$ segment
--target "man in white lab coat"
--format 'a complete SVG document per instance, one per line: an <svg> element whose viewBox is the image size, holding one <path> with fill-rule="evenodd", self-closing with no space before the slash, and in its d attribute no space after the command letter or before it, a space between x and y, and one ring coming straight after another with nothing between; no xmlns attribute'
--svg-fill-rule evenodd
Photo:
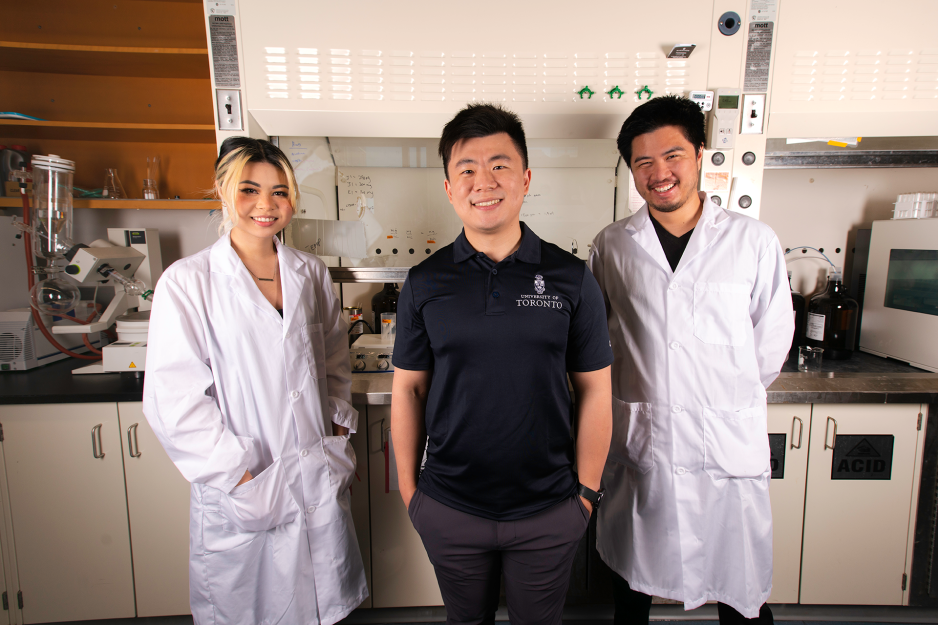
<svg viewBox="0 0 938 625"><path fill-rule="evenodd" d="M595 238L589 264L603 291L615 361L613 368L613 439L602 482L607 494L598 514L597 549L613 571L617 624L647 624L652 595L683 601L687 610L717 600L722 624L752 619L771 624L773 615L765 603L772 587L772 519L769 495L770 461L766 415L766 388L776 378L786 358L793 333L791 301L783 253L772 229L756 220L722 208L698 190L704 135L704 116L695 103L668 95L639 106L623 125L617 145L646 204L634 215L608 226Z"/></svg>

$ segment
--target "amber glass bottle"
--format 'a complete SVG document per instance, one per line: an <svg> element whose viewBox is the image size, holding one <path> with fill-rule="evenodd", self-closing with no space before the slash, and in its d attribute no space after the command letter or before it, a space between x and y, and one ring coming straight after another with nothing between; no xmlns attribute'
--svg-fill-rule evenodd
<svg viewBox="0 0 938 625"><path fill-rule="evenodd" d="M802 338L804 335L804 328L806 305L805 297L799 292L793 289L791 283L792 272L789 270L788 275L792 300L793 314L795 326L790 354L790 356L797 354L799 346L803 344Z"/></svg>
<svg viewBox="0 0 938 625"><path fill-rule="evenodd" d="M824 348L823 358L834 360L849 359L852 355L854 348L859 306L856 301L848 297L847 288L843 285L841 268L835 267L832 271L827 292L810 300L805 327L805 341L808 346Z"/></svg>

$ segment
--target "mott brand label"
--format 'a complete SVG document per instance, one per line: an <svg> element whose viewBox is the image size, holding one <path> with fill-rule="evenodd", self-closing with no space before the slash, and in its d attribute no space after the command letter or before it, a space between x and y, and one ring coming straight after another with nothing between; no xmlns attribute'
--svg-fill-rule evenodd
<svg viewBox="0 0 938 625"><path fill-rule="evenodd" d="M781 434L769 434L770 455L771 479L784 479L785 458L786 450L787 435L783 433Z"/></svg>
<svg viewBox="0 0 938 625"><path fill-rule="evenodd" d="M215 87L240 88L240 82L235 22L235 17L228 15L210 15L208 18L209 22L210 40L215 83Z"/></svg>
<svg viewBox="0 0 938 625"><path fill-rule="evenodd" d="M749 27L747 46L745 76L743 89L744 93L766 93L768 89L768 82L770 66L770 60L774 26L774 22L750 22Z"/></svg>
<svg viewBox="0 0 938 625"><path fill-rule="evenodd" d="M893 456L894 442L894 435L845 435L839 434L836 439L833 456L831 480L890 480Z"/></svg>

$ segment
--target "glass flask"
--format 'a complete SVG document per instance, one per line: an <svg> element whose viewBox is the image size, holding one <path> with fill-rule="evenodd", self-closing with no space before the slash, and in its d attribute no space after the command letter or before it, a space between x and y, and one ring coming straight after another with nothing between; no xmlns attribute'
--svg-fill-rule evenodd
<svg viewBox="0 0 938 625"><path fill-rule="evenodd" d="M116 168L106 168L106 176L102 192L102 196L106 198L116 199L127 198Z"/></svg>
<svg viewBox="0 0 938 625"><path fill-rule="evenodd" d="M36 282L30 292L31 305L42 313L53 316L62 316L73 310L78 304L80 300L80 291L73 281L62 274L62 267L38 267L33 270L47 274L46 279Z"/></svg>
<svg viewBox="0 0 938 625"><path fill-rule="evenodd" d="M798 353L798 348L801 344L801 340L804 334L804 329L806 305L806 299L801 293L793 289L791 283L792 272L789 270L788 275L792 301L794 322L795 326L792 343L789 354L790 357Z"/></svg>
<svg viewBox="0 0 938 625"><path fill-rule="evenodd" d="M825 348L824 355L826 359L838 360L849 359L852 355L854 348L859 306L857 302L849 297L846 288L843 284L841 267L834 267L831 272L828 291L820 296L812 299L809 304L805 328L805 342L808 346Z"/></svg>
<svg viewBox="0 0 938 625"><path fill-rule="evenodd" d="M56 155L34 155L32 159L33 171L33 204L30 217L33 235L32 240L34 256L50 260L64 257L64 252L70 248L63 240L71 241L73 217L73 179L75 167L74 162L61 158Z"/></svg>

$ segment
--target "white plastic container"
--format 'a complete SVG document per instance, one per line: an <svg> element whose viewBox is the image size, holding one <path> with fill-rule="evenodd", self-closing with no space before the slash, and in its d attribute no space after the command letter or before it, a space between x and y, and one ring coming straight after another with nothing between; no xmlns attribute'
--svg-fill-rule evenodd
<svg viewBox="0 0 938 625"><path fill-rule="evenodd" d="M938 217L938 193L911 193L898 195L894 211L893 219L914 219L933 218Z"/></svg>
<svg viewBox="0 0 938 625"><path fill-rule="evenodd" d="M134 313L127 313L116 318L116 329L119 341L138 342L146 342L147 338L149 322L149 315L150 311L142 311Z"/></svg>

